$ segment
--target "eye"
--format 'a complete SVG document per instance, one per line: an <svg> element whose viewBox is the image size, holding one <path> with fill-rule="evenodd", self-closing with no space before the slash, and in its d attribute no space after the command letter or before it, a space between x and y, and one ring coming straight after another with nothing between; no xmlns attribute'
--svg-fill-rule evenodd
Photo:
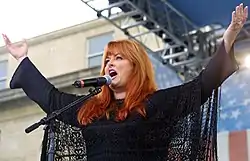
<svg viewBox="0 0 250 161"><path fill-rule="evenodd" d="M120 56L116 56L116 60L121 60L124 59Z"/></svg>
<svg viewBox="0 0 250 161"><path fill-rule="evenodd" d="M106 66L110 60L108 59L106 59L104 63L105 63Z"/></svg>

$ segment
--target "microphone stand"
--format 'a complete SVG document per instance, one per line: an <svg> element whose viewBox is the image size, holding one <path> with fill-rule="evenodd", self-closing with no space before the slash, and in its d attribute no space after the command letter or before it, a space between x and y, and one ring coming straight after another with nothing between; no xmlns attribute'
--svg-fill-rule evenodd
<svg viewBox="0 0 250 161"><path fill-rule="evenodd" d="M54 161L55 147L54 138L55 140L55 121L56 117L60 115L64 112L68 110L74 106L85 101L101 92L101 88L100 87L96 87L94 88L90 88L88 94L81 97L75 101L69 104L58 110L54 111L43 118L38 122L33 124L27 128L25 130L26 133L29 133L36 129L40 126L42 125L46 125L45 130L47 130L49 139L48 159L48 161Z"/></svg>

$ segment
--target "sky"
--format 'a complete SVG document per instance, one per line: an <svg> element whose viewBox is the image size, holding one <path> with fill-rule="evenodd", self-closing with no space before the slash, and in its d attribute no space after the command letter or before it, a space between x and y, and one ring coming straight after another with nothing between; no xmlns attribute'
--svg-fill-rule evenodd
<svg viewBox="0 0 250 161"><path fill-rule="evenodd" d="M0 21L1 19L0 28L0 32L8 35L12 42L19 41L24 38L27 39L40 35L58 30L64 28L76 25L96 18L96 12L91 9L80 0L20 0L0 0L0 7L1 5L0 14ZM108 1L104 0L95 0L99 6L103 6ZM0 46L4 46L2 38L0 39Z"/></svg>

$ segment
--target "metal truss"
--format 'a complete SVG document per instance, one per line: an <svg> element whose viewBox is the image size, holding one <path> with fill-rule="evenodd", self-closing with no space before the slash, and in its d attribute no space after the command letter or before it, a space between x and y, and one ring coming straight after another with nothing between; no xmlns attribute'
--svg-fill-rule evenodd
<svg viewBox="0 0 250 161"><path fill-rule="evenodd" d="M121 30L128 38L136 40L151 52L155 52L154 56L163 63L169 65L178 72L186 75L183 77L190 79L198 74L199 70L203 67L201 62L208 56L212 54L208 51L212 50L214 38L207 39L207 36L211 34L215 30L203 31L199 29L180 13L175 9L165 0L108 0L106 6L104 4L104 0L82 0L85 4L97 12L97 16L105 19ZM157 44L153 46L152 44Z"/></svg>

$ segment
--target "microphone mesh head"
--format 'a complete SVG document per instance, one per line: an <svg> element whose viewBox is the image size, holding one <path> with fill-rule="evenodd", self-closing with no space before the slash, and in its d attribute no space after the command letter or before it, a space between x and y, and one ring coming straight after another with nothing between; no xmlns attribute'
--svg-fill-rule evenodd
<svg viewBox="0 0 250 161"><path fill-rule="evenodd" d="M112 79L110 75L104 75L104 79L105 78L107 82L106 81L106 85L110 85L112 83Z"/></svg>

